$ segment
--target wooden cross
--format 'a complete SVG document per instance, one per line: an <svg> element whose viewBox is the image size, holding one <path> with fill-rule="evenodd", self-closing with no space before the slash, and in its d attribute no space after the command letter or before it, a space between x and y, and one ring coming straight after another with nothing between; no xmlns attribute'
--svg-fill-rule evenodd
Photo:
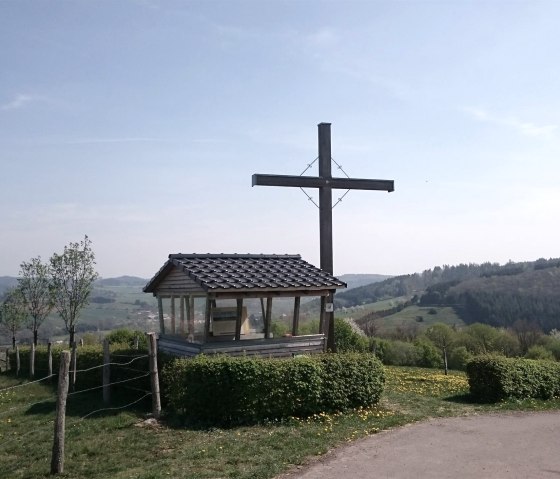
<svg viewBox="0 0 560 479"><path fill-rule="evenodd" d="M309 188L319 188L320 232L320 268L333 275L332 211L332 189L339 189L378 190L390 192L394 191L394 180L384 180L348 178L333 178L331 172L331 142L330 123L320 123L318 127L319 177L260 174L252 174L252 186L275 186ZM333 351L337 350L334 339L334 314L332 307L334 292L326 299L322 298L321 305L322 311L326 312L326 321L328 325L327 348ZM327 307L326 301L332 306Z"/></svg>

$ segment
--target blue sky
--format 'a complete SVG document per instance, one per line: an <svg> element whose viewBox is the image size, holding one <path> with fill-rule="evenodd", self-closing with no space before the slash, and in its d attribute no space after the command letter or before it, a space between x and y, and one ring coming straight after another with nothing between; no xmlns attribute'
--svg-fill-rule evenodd
<svg viewBox="0 0 560 479"><path fill-rule="evenodd" d="M351 191L334 210L334 273L404 274L444 264L517 261L560 256L560 158L560 63L559 1L158 1L0 1L0 275L17 275L21 261L40 255L45 258L87 234L92 239L99 273L105 277L127 274L150 277L172 252L300 253L308 261L319 264L318 211L297 188L250 187L252 173L300 174L317 155L317 123L332 122L332 154L350 176L395 180L395 193Z"/></svg>

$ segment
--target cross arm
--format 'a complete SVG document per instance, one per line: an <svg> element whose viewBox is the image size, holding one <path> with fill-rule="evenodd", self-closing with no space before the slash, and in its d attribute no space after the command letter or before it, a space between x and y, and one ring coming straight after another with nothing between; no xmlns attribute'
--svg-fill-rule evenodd
<svg viewBox="0 0 560 479"><path fill-rule="evenodd" d="M252 186L276 186L310 188L316 188L329 187L337 189L379 190L391 192L394 191L394 180L388 180L367 179L347 178L330 178L303 176L281 175L259 174L253 174L252 179Z"/></svg>

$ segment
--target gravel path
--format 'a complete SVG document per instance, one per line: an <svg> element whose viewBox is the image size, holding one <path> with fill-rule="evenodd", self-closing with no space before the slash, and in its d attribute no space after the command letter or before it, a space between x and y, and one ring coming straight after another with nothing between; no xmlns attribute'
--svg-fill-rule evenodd
<svg viewBox="0 0 560 479"><path fill-rule="evenodd" d="M415 424L377 434L330 452L312 464L283 475L276 479L326 479L421 478L486 479L497 478L520 479L560 478L560 412L541 412L486 415L431 420L427 422Z"/></svg>

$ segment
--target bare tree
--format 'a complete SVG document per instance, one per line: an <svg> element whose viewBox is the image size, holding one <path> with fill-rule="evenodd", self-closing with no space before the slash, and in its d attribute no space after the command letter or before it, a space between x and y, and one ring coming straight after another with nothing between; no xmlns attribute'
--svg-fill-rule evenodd
<svg viewBox="0 0 560 479"><path fill-rule="evenodd" d="M66 329L70 336L70 346L74 341L75 326L79 318L79 314L82 308L87 305L94 281L98 278L95 268L95 256L91 246L91 241L86 234L83 240L78 243L71 243L64 247L64 252L60 255L56 253L50 258L51 274L51 290L53 297L54 306L64 322Z"/></svg>
<svg viewBox="0 0 560 479"><path fill-rule="evenodd" d="M28 262L22 262L20 266L19 288L23 296L29 315L28 327L33 331L33 342L37 346L38 336L38 330L41 325L52 309L53 305L50 283L50 268L48 264L41 262L41 257L33 258Z"/></svg>
<svg viewBox="0 0 560 479"><path fill-rule="evenodd" d="M12 336L12 346L15 350L17 332L21 329L26 318L27 312L22 294L20 288L13 288L6 293L4 301L0 305L0 323Z"/></svg>

